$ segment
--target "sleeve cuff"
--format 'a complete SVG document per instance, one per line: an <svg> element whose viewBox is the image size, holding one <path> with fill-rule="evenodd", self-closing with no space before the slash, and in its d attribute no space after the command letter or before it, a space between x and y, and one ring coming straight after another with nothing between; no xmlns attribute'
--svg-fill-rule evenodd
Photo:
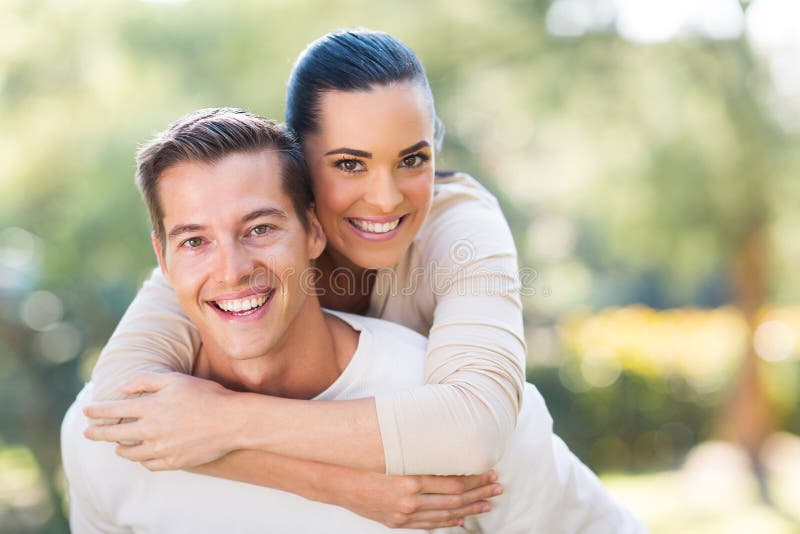
<svg viewBox="0 0 800 534"><path fill-rule="evenodd" d="M387 475L401 475L405 473L405 469L402 452L402 442L393 398L390 396L375 397L375 403L379 426L383 447Z"/></svg>

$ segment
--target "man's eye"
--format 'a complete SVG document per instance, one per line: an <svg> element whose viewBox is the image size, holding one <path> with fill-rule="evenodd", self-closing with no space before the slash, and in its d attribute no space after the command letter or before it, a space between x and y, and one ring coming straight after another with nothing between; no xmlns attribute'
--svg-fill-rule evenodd
<svg viewBox="0 0 800 534"><path fill-rule="evenodd" d="M268 225L258 225L251 230L252 235L264 235L270 232L270 228Z"/></svg>
<svg viewBox="0 0 800 534"><path fill-rule="evenodd" d="M189 248L195 248L199 247L202 243L202 239L198 237L194 237L186 240L182 243L182 246Z"/></svg>
<svg viewBox="0 0 800 534"><path fill-rule="evenodd" d="M336 162L336 166L346 172L358 172L362 171L364 166L360 161L353 159L341 159Z"/></svg>

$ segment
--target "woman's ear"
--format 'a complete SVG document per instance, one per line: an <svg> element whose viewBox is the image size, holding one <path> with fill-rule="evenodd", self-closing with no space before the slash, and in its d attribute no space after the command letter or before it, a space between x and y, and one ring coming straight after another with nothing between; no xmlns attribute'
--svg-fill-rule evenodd
<svg viewBox="0 0 800 534"><path fill-rule="evenodd" d="M327 241L323 230L314 210L313 204L307 211L308 229L308 255L311 260L317 259L321 255L325 248Z"/></svg>

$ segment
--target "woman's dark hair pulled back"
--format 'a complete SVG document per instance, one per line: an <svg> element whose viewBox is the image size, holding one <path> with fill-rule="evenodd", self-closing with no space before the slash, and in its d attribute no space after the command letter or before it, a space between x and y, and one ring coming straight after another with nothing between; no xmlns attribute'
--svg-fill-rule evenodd
<svg viewBox="0 0 800 534"><path fill-rule="evenodd" d="M286 102L286 123L302 141L304 136L317 130L320 109L319 102L322 93L330 91L365 91L374 86L383 86L400 82L418 82L428 93L431 106L432 120L436 120L430 88L423 66L412 50L402 42L386 33L358 28L332 32L311 43L299 56L293 68L288 82Z"/></svg>

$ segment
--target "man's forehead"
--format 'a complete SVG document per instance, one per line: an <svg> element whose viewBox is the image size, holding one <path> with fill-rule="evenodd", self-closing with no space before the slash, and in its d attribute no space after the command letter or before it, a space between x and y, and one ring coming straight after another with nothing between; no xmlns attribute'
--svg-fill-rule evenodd
<svg viewBox="0 0 800 534"><path fill-rule="evenodd" d="M220 221L235 221L248 220L258 216L269 216L287 219L293 215L293 206L291 200L284 190L280 156L264 151L252 153L236 153L214 162L192 161L180 162L170 167L163 172L158 184L158 193L167 232L172 225L205 225Z"/></svg>
<svg viewBox="0 0 800 534"><path fill-rule="evenodd" d="M192 203L206 203L217 204L234 202L241 205L246 199L258 205L266 203L283 206L291 205L291 201L284 190L283 181L283 171L279 155L271 150L249 153L234 153L212 162L196 160L178 162L162 171L157 184L160 200L165 212L169 211L168 206L191 208Z"/></svg>
<svg viewBox="0 0 800 534"><path fill-rule="evenodd" d="M217 181L248 178L255 179L262 183L280 185L283 174L283 164L282 157L279 152L273 149L265 149L251 152L232 152L214 160L192 159L177 161L164 168L160 173L158 183L173 181L175 177L187 180L208 181L211 185Z"/></svg>

